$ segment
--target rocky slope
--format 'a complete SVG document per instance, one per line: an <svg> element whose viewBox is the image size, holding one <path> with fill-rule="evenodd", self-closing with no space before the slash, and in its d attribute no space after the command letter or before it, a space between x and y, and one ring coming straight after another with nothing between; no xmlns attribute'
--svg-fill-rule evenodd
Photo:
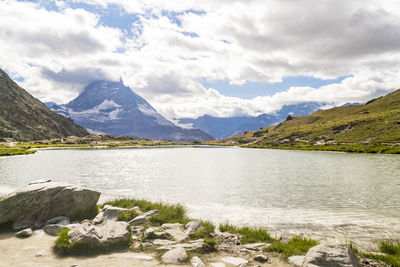
<svg viewBox="0 0 400 267"><path fill-rule="evenodd" d="M125 136L154 139L159 140L184 141L204 141L213 139L214 138L198 129L185 129L178 127L158 113L147 101L135 93L128 87L124 86L123 82L101 81L97 81L88 85L82 93L76 98L67 104L63 105L56 105L52 103L48 105L52 110L69 118L93 132L97 133L110 134L116 136Z"/></svg>
<svg viewBox="0 0 400 267"><path fill-rule="evenodd" d="M85 136L89 134L85 129L78 125L74 124L71 120L59 115L47 108L44 104L20 87L13 81L9 77L4 71L0 70L0 138L12 138L21 141L56 138L71 136Z"/></svg>
<svg viewBox="0 0 400 267"><path fill-rule="evenodd" d="M221 141L225 143L260 146L302 145L320 145L361 144L365 145L370 144L384 144L395 145L400 143L400 89L385 96L370 101L363 105L349 106L341 107L325 110L317 111L310 115L301 117L290 117L285 121L275 126L264 128L255 132L249 132L243 135L232 137Z"/></svg>

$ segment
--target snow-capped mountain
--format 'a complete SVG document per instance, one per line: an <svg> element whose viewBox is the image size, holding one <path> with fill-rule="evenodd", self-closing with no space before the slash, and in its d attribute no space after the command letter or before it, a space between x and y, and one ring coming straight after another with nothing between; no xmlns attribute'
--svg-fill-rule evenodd
<svg viewBox="0 0 400 267"><path fill-rule="evenodd" d="M117 136L127 136L145 138L157 140L186 141L202 141L214 139L211 136L198 129L184 129L177 126L165 118L160 114L143 98L124 85L122 81L118 82L100 80L89 84L79 96L67 104L63 105L58 105L53 103L49 103L49 107L54 111L65 116L94 133L100 133L109 134Z"/></svg>
<svg viewBox="0 0 400 267"><path fill-rule="evenodd" d="M254 117L249 116L245 117L229 117L225 118L215 117L208 115L204 115L196 119L186 118L178 119L179 124L185 125L200 129L218 139L222 139L237 135L243 134L246 131L255 131L265 127L274 125L286 119L288 115L295 116L303 116L308 115L326 105L325 103L313 102L304 102L293 105L285 105L277 112L269 114L264 114Z"/></svg>

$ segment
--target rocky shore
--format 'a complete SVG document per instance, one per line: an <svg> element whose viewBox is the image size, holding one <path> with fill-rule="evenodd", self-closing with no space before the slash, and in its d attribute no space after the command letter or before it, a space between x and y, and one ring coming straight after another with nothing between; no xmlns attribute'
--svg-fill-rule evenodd
<svg viewBox="0 0 400 267"><path fill-rule="evenodd" d="M301 266L305 267L322 266L381 266L375 260L358 259L349 246L344 244L320 244L312 247L303 255L292 255L284 259L277 251L269 250L275 241L266 242L244 241L242 234L237 231L221 231L208 223L200 220L192 220L185 217L179 207L171 207L172 212L181 213L182 218L172 215L168 218L167 209L151 209L149 205L126 207L103 205L99 212L97 203L101 193L86 188L49 181L34 181L24 188L5 196L0 201L0 222L3 230L0 235L0 255L4 266L162 266L211 266L215 267L232 266Z"/></svg>

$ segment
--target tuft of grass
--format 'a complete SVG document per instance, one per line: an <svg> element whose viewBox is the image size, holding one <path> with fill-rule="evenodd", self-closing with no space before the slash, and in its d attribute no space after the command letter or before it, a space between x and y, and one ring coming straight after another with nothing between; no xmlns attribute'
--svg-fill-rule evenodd
<svg viewBox="0 0 400 267"><path fill-rule="evenodd" d="M200 231L190 234L190 237L191 239L212 238L212 234L213 234L215 229L215 225L212 222L204 220L201 220L199 221L202 228Z"/></svg>
<svg viewBox="0 0 400 267"><path fill-rule="evenodd" d="M381 254L367 253L363 254L363 256L377 260L387 264L390 266L395 267L400 267L400 242L398 241L381 241L378 246L380 251L386 254Z"/></svg>
<svg viewBox="0 0 400 267"><path fill-rule="evenodd" d="M160 214L152 216L150 219L150 224L153 226L159 226L165 223L180 223L185 224L190 221L187 216L187 210L183 205L179 204L172 204L164 202L152 202L147 200L141 199L128 199L124 198L106 202L102 205L110 205L123 208L132 208L136 206L140 207L141 210L145 212L151 210L159 210Z"/></svg>
<svg viewBox="0 0 400 267"><path fill-rule="evenodd" d="M282 253L282 256L287 259L289 257L295 255L302 255L306 254L308 250L312 247L318 245L317 241L310 239L296 236L292 238L288 241L289 242L284 243L278 240L277 240L270 246L266 248L265 247L265 251Z"/></svg>
<svg viewBox="0 0 400 267"><path fill-rule="evenodd" d="M140 215L134 210L130 210L128 211L124 211L119 214L121 215L119 215L117 220L120 221L124 221L128 222L133 219L137 216Z"/></svg>
<svg viewBox="0 0 400 267"><path fill-rule="evenodd" d="M227 232L239 234L242 236L240 240L242 244L246 243L267 242L271 242L275 240L270 236L270 235L265 228L259 227L247 227L249 226L241 227L235 226L229 223L224 223L219 225L219 230L222 232Z"/></svg>
<svg viewBox="0 0 400 267"><path fill-rule="evenodd" d="M205 245L204 252L211 252L216 250L215 247L217 245L217 241L214 239L209 237L205 237L204 240Z"/></svg>

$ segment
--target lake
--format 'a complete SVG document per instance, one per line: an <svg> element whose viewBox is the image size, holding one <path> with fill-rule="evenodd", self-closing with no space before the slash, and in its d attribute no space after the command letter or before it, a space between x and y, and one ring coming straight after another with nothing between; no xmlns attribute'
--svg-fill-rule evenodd
<svg viewBox="0 0 400 267"><path fill-rule="evenodd" d="M372 247L376 239L389 238L400 238L400 155L355 154L347 153L254 149L227 147L177 147L164 148L90 150L79 149L67 150L44 150L32 155L5 157L0 158L0 193L5 193L25 185L32 180L41 179L51 179L84 186L99 190L102 194L101 201L121 197L138 197L186 204L192 217L209 219L217 223L228 221L236 224L260 225L268 227L273 235L302 234L322 240L351 241L363 246Z"/></svg>

